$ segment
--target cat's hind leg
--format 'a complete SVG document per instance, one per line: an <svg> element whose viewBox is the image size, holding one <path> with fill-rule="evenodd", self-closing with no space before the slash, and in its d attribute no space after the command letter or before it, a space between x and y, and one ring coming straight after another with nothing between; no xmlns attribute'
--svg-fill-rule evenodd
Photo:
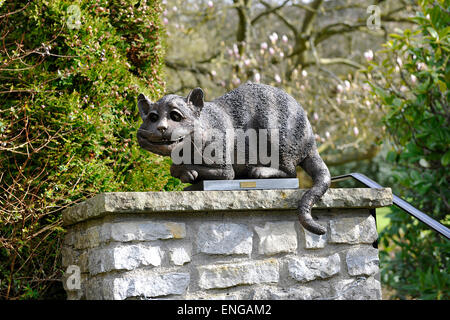
<svg viewBox="0 0 450 320"><path fill-rule="evenodd" d="M280 178L287 178L291 176L287 173L281 170L275 168L269 167L250 167L249 170L249 177L252 178L259 179Z"/></svg>
<svg viewBox="0 0 450 320"><path fill-rule="evenodd" d="M329 188L331 181L331 177L328 168L321 158L316 148L314 148L310 154L299 164L313 180L313 185L303 196L300 201L298 208L299 218L300 222L304 228L313 233L321 235L326 233L326 228L325 228L313 220L311 213L312 206L318 201Z"/></svg>

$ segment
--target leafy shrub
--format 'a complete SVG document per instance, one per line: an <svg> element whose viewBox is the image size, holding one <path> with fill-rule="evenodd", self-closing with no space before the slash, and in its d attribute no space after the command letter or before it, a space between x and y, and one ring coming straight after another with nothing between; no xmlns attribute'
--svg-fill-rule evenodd
<svg viewBox="0 0 450 320"><path fill-rule="evenodd" d="M2 40L0 51L0 291L2 298L13 299L56 297L62 287L58 281L61 276L59 251L63 233L61 213L63 209L100 192L113 191L130 191L169 190L179 188L179 181L171 178L168 169L171 161L139 149L135 137L139 119L135 96L144 91L149 97L156 98L162 94L164 87L161 58L164 51L159 15L162 9L159 1L133 1L107 0L89 1L39 0L34 1L0 1L0 36Z"/></svg>
<svg viewBox="0 0 450 320"><path fill-rule="evenodd" d="M450 125L449 98L450 68L448 64L450 45L450 19L448 2L423 0L419 2L422 9L413 19L417 24L417 30L407 30L391 35L385 46L385 59L374 64L369 70L384 75L372 84L374 94L382 104L388 108L384 119L394 147L386 157L396 165L394 192L398 192L415 206L447 226L450 222L449 205ZM383 248L381 252L382 278L387 285L395 289L397 298L449 299L450 269L450 242L410 216L397 209L390 215L391 223L381 234Z"/></svg>

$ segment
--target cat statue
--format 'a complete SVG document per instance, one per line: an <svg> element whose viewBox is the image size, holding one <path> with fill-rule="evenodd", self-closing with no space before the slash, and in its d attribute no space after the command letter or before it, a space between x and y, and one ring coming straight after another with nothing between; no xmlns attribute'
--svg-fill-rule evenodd
<svg viewBox="0 0 450 320"><path fill-rule="evenodd" d="M292 178L296 177L296 166L299 165L313 179L313 185L300 199L298 207L299 220L305 229L319 235L326 233L326 228L314 221L311 215L312 206L320 199L330 186L331 177L328 169L318 152L313 131L305 111L297 101L283 90L267 85L248 82L210 102L204 101L204 91L200 88L195 88L185 97L172 94L166 95L156 102L152 102L143 94L138 95L138 109L143 122L137 132L137 138L140 146L150 152L164 156L171 156L173 163L170 169L171 175L186 183L196 183L203 180L218 180L245 179Z"/></svg>

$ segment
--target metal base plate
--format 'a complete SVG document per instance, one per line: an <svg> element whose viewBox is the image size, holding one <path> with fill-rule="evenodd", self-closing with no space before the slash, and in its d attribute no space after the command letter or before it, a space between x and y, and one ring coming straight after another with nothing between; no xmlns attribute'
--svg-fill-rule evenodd
<svg viewBox="0 0 450 320"><path fill-rule="evenodd" d="M198 183L184 188L184 191L215 191L219 190L223 191L228 190L250 190L273 189L299 189L299 180L296 178L279 178L277 179L252 179L230 180L205 180Z"/></svg>

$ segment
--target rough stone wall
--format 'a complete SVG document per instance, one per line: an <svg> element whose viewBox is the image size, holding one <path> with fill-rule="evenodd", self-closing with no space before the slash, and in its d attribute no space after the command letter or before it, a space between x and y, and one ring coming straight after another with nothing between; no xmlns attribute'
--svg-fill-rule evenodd
<svg viewBox="0 0 450 320"><path fill-rule="evenodd" d="M225 211L205 210L145 213L141 210L96 215L96 219L88 219L68 226L62 254L64 268L74 264L81 269L81 289L65 288L69 299L381 299L378 251L372 244L377 240L376 221L367 208L335 209L329 202L329 208L313 209L313 217L329 230L324 236L317 236L305 230L297 220L296 211L276 208L270 210L252 209ZM385 203L389 204L392 197L389 189L385 194ZM171 193L165 193L169 200Z"/></svg>

